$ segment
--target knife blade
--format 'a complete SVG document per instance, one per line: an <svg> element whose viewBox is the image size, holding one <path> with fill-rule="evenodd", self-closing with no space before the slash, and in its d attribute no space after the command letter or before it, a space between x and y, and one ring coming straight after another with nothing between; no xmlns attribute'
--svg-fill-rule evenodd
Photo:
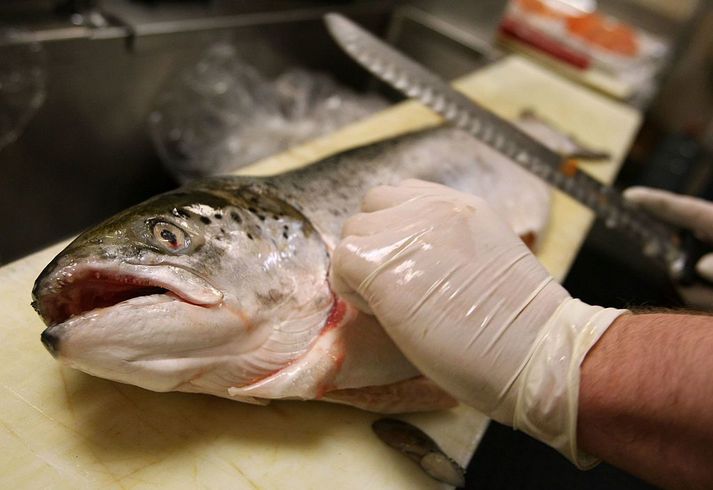
<svg viewBox="0 0 713 490"><path fill-rule="evenodd" d="M535 175L594 211L607 227L619 230L636 241L641 247L643 253L662 264L674 278L682 277L686 264L686 257L675 229L628 204L614 188L605 185L577 168L576 162L562 157L499 116L491 112L451 87L447 82L390 46L340 14L330 13L325 16L326 25L332 36L344 51L370 72L408 97L419 101L453 125L468 132L477 139L496 150Z"/></svg>

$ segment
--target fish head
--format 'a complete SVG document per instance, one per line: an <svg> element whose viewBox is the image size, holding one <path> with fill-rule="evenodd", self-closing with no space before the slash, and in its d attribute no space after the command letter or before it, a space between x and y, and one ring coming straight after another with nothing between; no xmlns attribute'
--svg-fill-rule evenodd
<svg viewBox="0 0 713 490"><path fill-rule="evenodd" d="M189 391L228 396L228 388L245 385L272 374L308 350L324 326L335 301L327 283L328 251L320 235L299 211L282 200L268 186L250 182L228 188L218 179L163 194L122 212L76 238L42 271L33 288L33 305L47 326L41 337L48 350L63 363L90 374L159 391Z"/></svg>

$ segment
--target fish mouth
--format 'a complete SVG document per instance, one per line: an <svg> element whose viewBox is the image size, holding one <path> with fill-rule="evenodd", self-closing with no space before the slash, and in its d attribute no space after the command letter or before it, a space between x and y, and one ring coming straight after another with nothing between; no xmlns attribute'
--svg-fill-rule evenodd
<svg viewBox="0 0 713 490"><path fill-rule="evenodd" d="M138 265L126 263L118 264L91 264L64 268L54 272L35 286L33 305L48 327L59 325L73 318L103 308L110 308L140 297L158 296L156 300L164 300L167 296L198 306L210 307L220 303L224 297L222 293L196 274L180 267L169 265Z"/></svg>

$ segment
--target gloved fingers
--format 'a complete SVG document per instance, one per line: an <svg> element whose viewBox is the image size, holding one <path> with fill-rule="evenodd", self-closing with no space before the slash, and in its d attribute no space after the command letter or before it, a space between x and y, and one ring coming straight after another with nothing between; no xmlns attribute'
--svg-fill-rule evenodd
<svg viewBox="0 0 713 490"><path fill-rule="evenodd" d="M365 196L362 202L362 212L372 212L396 206L414 199L435 195L459 192L442 185L416 179L407 179L395 186L381 186L371 189Z"/></svg>
<svg viewBox="0 0 713 490"><path fill-rule="evenodd" d="M369 213L393 207L418 197L421 193L412 189L399 186L379 186L369 190L362 201L361 210L366 213Z"/></svg>
<svg viewBox="0 0 713 490"><path fill-rule="evenodd" d="M705 255L697 262L696 267L696 272L703 278L708 281L713 282L713 252Z"/></svg>
<svg viewBox="0 0 713 490"><path fill-rule="evenodd" d="M382 275L392 273L403 256L404 252L408 252L419 239L419 233L405 233L401 230L386 230L381 233L368 236L348 236L341 241L332 254L330 269L330 283L334 292L345 299L349 298L353 300L358 309L371 314L375 298L371 296L383 286Z"/></svg>
<svg viewBox="0 0 713 490"><path fill-rule="evenodd" d="M624 197L641 208L667 222L682 228L693 230L698 237L706 242L713 243L713 203L689 196L679 195L666 191L644 187L632 187L624 191Z"/></svg>
<svg viewBox="0 0 713 490"><path fill-rule="evenodd" d="M364 258L364 247L359 237L349 236L341 241L332 254L329 276L330 285L332 290L335 294L353 305L364 313L373 314L367 300L362 296L358 289L365 277L370 273L374 266L369 264Z"/></svg>
<svg viewBox="0 0 713 490"><path fill-rule="evenodd" d="M368 213L359 213L352 216L344 222L342 229L341 237L344 238L351 236L369 236L375 234L392 227L395 217L391 207L380 211L376 211Z"/></svg>
<svg viewBox="0 0 713 490"><path fill-rule="evenodd" d="M369 236L387 231L402 230L403 233L409 227L416 226L416 220L413 219L413 209L407 204L400 204L395 206L367 213L359 213L354 215L346 220L342 228L342 238L350 236Z"/></svg>
<svg viewBox="0 0 713 490"><path fill-rule="evenodd" d="M330 269L330 285L333 292L339 297L359 310L370 315L374 315L367 301L357 292L346 283L339 274L334 273L334 269Z"/></svg>

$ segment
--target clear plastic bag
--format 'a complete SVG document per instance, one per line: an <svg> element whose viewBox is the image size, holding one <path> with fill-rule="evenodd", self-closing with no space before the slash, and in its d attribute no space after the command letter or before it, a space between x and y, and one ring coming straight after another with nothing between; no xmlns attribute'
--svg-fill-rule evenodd
<svg viewBox="0 0 713 490"><path fill-rule="evenodd" d="M44 102L46 95L46 59L44 51L40 44L31 40L27 32L16 29L0 29L0 150L18 138L27 124Z"/></svg>
<svg viewBox="0 0 713 490"><path fill-rule="evenodd" d="M268 79L239 57L235 46L222 42L209 47L198 62L182 71L174 83L160 95L149 118L151 135L161 157L170 172L182 181L205 176L226 173L320 135L325 134L385 107L385 102L378 97L360 95L338 84L325 75L297 68L289 69L273 80Z"/></svg>

